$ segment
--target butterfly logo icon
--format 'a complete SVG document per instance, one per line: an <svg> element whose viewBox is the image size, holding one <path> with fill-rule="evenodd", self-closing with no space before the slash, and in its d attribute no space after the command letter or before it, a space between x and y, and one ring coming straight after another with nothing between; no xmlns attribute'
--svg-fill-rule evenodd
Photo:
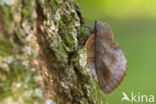
<svg viewBox="0 0 156 104"><path fill-rule="evenodd" d="M126 93L124 92L122 92L123 96L121 100L121 101L125 101L123 100L131 102Z"/></svg>

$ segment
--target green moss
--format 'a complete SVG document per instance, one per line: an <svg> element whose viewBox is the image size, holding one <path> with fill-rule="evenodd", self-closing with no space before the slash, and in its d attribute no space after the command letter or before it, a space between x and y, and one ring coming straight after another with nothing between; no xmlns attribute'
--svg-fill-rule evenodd
<svg viewBox="0 0 156 104"><path fill-rule="evenodd" d="M22 56L25 54L20 54L20 57L18 56L19 54L15 53L18 51L12 51L12 53L8 53L7 56L4 56L0 55L0 90L0 100L1 100L0 104L3 104L5 102L5 98L7 100L8 98L13 100L11 101L14 102L18 102L19 98L22 100L23 100L23 104L25 103L28 104L28 103L31 104L35 101L32 99L38 99L38 101L43 102L43 98L40 98L36 95L34 90L39 87L39 85L33 78L33 76L40 74L36 71L31 72L30 70L31 68L28 63L28 67L26 64L24 64L26 60L26 56ZM5 45L8 49L9 45L8 47L4 42L0 44L1 45ZM15 57L19 57L19 59L17 58ZM1 51L3 51L2 49ZM4 99L4 102L3 101Z"/></svg>
<svg viewBox="0 0 156 104"><path fill-rule="evenodd" d="M4 6L0 6L0 18L4 18L2 19L3 27L5 30L8 30L7 32L10 33L12 32L13 20L13 13L11 7ZM9 28L10 29L8 29L8 28Z"/></svg>
<svg viewBox="0 0 156 104"><path fill-rule="evenodd" d="M33 16L32 16L34 12L35 14L35 5L33 0L23 0L23 4L22 2L23 8L22 10L23 20L27 19L25 20L29 19L30 22L30 19L33 23L34 22L33 20Z"/></svg>
<svg viewBox="0 0 156 104"><path fill-rule="evenodd" d="M93 103L100 104L104 102L103 93L98 86L97 80L93 78L93 77L88 70L87 63L86 48L84 48L84 44L86 40L85 36L87 36L81 29L79 32L80 20L75 10L75 2L72 0L67 0L63 1L59 0L38 0L41 5L41 9L43 9L43 13L39 14L38 16L43 17L40 22L44 22L39 26L41 34L36 38L42 39L39 44L46 47L46 48L41 47L41 49L47 49L45 54L51 55L55 58L54 61L48 58L40 61L44 61L45 60L49 62L55 62L53 63L47 63L45 70L49 70L46 72L57 72L55 73L51 73L47 76L44 76L46 84L45 93L49 92L53 86L50 80L49 76L53 75L55 81L56 79L57 89L53 89L54 93L58 93L55 97L54 101L59 104L63 104L67 100L80 103L81 104L86 104ZM23 48L15 44L13 46L9 45L13 43L9 42L0 43L6 46L11 48L5 50L5 47L0 45L0 47L7 57L0 55L0 59L9 60L6 58L11 57L12 61L6 63L8 68L2 67L0 73L4 76L0 76L0 81L5 85L0 90L1 94L0 97L1 99L4 95L8 96L12 96L14 101L18 101L19 96L23 98L25 103L30 103L30 104L34 103L33 97L38 100L35 100L44 103L42 98L41 93L38 89L38 84L33 78L33 76L38 75L37 71L29 71L33 68L30 64L31 60L34 58L33 55L28 55L24 52ZM2 18L6 18L6 20L3 20L5 29L7 30L10 29L9 32L11 34L16 33L20 40L23 44L23 46L27 46L27 42L25 38L26 38L28 34L33 34L34 24L36 17L34 16L35 10L35 0L15 0L16 4L12 7L5 7L2 9L0 9L0 14L6 13ZM26 99L25 96L26 91L32 94ZM16 16L21 16L17 21L15 18ZM1 61L0 64L6 65ZM52 69L53 66L56 66L56 68ZM63 70L56 70L57 69L65 69ZM41 42L44 40L45 44ZM5 71L6 68L9 71ZM7 82L5 82L7 78Z"/></svg>
<svg viewBox="0 0 156 104"><path fill-rule="evenodd" d="M13 43L7 40L4 40L0 39L0 56L7 56L11 54L13 54Z"/></svg>
<svg viewBox="0 0 156 104"><path fill-rule="evenodd" d="M89 98L89 101L93 103L94 102L96 104L104 104L105 100L104 98L104 94L102 90L100 89L98 84L97 79L94 79L96 78L92 75L91 74L88 70L87 72L88 69L86 65L87 63L86 64L87 60L86 53L86 48L82 48L81 50L80 48L76 56L74 57L73 57L72 61L75 66L77 67L76 70L78 77L78 83L80 87L82 84L85 89L83 89L85 93L84 93L83 97L84 96L87 98ZM77 62L79 59L79 63ZM84 103L87 104L89 103Z"/></svg>
<svg viewBox="0 0 156 104"><path fill-rule="evenodd" d="M26 36L27 38L28 34L32 34L33 28L35 21L35 1L33 0L13 0L14 2L12 6L8 6L4 5L4 6L0 5L0 18L2 21L4 29L5 29L10 36L12 36L16 34L21 42L24 43L22 47L17 44L17 39L12 42L12 37L10 40L6 40L2 38L2 34L0 34L0 100L0 104L5 104L7 100L10 100L13 104L14 102L18 103L27 104L32 104L36 102L44 103L44 98L36 95L35 90L36 88L40 88L39 82L34 80L33 77L39 75L38 71L32 67L31 62L34 58L34 54L31 55L24 51L25 46L27 46L28 42ZM36 99L36 101L33 100Z"/></svg>

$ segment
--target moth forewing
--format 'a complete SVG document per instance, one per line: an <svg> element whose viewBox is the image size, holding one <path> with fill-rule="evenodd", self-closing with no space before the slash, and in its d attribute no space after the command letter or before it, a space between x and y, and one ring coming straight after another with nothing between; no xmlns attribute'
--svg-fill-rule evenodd
<svg viewBox="0 0 156 104"><path fill-rule="evenodd" d="M121 82L126 74L127 65L127 61L121 48L113 39L113 37L111 29L108 25L99 21L95 21L95 34L92 35L88 40L86 44L87 49L88 63L89 67L92 71L93 74L98 74L97 75L98 81L101 87L105 93L109 93L117 87ZM96 69L96 73L95 72ZM94 70L94 73L93 72Z"/></svg>

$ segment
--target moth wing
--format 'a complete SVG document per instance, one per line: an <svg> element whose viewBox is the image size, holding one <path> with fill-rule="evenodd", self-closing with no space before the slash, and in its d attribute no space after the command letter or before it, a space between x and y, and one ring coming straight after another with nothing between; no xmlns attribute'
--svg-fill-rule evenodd
<svg viewBox="0 0 156 104"><path fill-rule="evenodd" d="M110 27L107 25L101 22L99 22L95 25L97 26L97 31L95 35L95 65L98 79L100 86L104 91L105 93L109 93L117 87L118 87L126 74L127 66L127 61L122 50L118 44L112 39L111 38L105 39L109 36L112 36L112 33Z"/></svg>
<svg viewBox="0 0 156 104"><path fill-rule="evenodd" d="M95 54L94 49L95 48L94 43L95 36L93 33L87 41L85 45L87 49L87 58L89 69L90 69L92 74L97 78L96 72L95 69L95 56L94 52Z"/></svg>
<svg viewBox="0 0 156 104"><path fill-rule="evenodd" d="M104 91L105 93L109 93L113 90L118 87L126 74L127 67L126 64L127 66L127 61L123 53L121 48L116 49L116 48L113 47L106 43L103 43L103 47L105 47L104 53L105 54L101 55L101 62L103 66L103 68L95 70L97 71L97 73L98 79L101 87Z"/></svg>

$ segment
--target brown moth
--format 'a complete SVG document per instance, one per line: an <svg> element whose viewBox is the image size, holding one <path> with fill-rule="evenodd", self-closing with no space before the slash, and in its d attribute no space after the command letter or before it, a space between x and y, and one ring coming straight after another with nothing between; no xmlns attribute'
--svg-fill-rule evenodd
<svg viewBox="0 0 156 104"><path fill-rule="evenodd" d="M87 53L88 61L88 65L91 70L92 74L96 77L97 77L99 84L101 88L106 94L111 92L113 90L118 87L118 86L121 82L126 74L127 66L127 61L121 48L119 44L116 43L113 39L112 31L110 27L106 24L99 21L95 21L95 26L91 36L87 41L85 46L87 47Z"/></svg>

